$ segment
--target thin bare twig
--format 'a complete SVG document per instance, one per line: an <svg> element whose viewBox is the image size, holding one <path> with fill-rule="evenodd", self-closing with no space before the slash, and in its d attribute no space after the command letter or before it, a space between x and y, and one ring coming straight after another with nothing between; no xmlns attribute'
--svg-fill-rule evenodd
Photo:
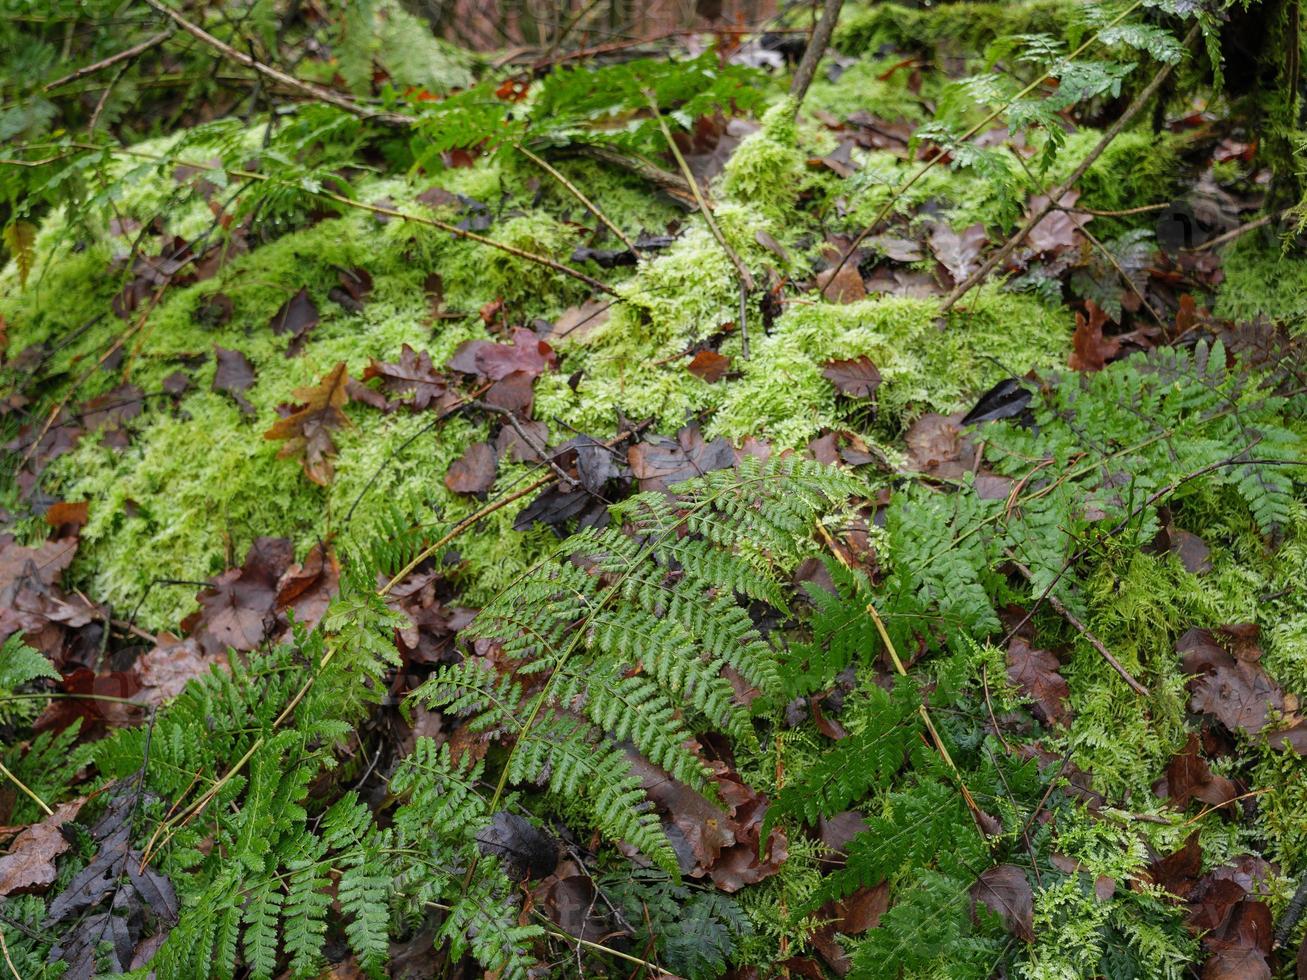
<svg viewBox="0 0 1307 980"><path fill-rule="evenodd" d="M1129 123L1144 109L1174 70L1175 64L1166 64L1156 72L1148 84L1105 132L1093 149L1084 157L1068 177L1048 193L1045 203L1034 210L1018 230L969 277L957 285L941 304L940 313L947 313L964 295L981 282L1016 250L1041 220L1061 204L1061 200L1079 181ZM1189 48L1198 36L1199 26L1194 25L1183 40L1183 48Z"/></svg>
<svg viewBox="0 0 1307 980"><path fill-rule="evenodd" d="M736 270L741 289L740 308L740 326L743 358L747 360L749 355L747 326L746 322L747 298L754 288L754 281L747 267L729 243L714 219L711 208L704 196L700 187L675 141L657 105L652 92L646 90L645 95L666 141L695 198L697 204L711 232Z"/></svg>
<svg viewBox="0 0 1307 980"><path fill-rule="evenodd" d="M85 66L43 86L43 91L47 93L79 79L132 58L167 40L173 33L173 29L169 28L154 35L137 44L93 64Z"/></svg>
<svg viewBox="0 0 1307 980"><path fill-rule="evenodd" d="M1050 592L1046 598L1055 611L1083 636L1082 637L1091 645L1116 673L1122 677L1131 689L1141 696L1146 696L1150 693L1148 689L1133 677L1130 673L1096 636L1088 629L1086 625L1055 596ZM1029 568L1020 561L1015 553L1009 548L1004 551L1025 580L1033 582L1033 574Z"/></svg>
<svg viewBox="0 0 1307 980"><path fill-rule="evenodd" d="M143 0L154 10L170 19L180 28L229 59L305 96L334 106L360 118L405 127L413 125L413 119L403 115L374 109L361 105L333 90L301 80L281 70L262 62L222 41L159 0Z"/></svg>
<svg viewBox="0 0 1307 980"><path fill-rule="evenodd" d="M48 816L53 815L53 811L43 799L23 782L0 761L0 774L9 779L22 792L35 802L40 809Z"/></svg>
<svg viewBox="0 0 1307 980"><path fill-rule="evenodd" d="M521 145L516 148L525 156L552 176L620 240L634 254L638 254L634 242L610 219L578 188L564 175L545 160Z"/></svg>
<svg viewBox="0 0 1307 980"><path fill-rule="evenodd" d="M1213 249L1236 239L1251 231L1281 219L1294 208L1287 208L1278 212L1262 216L1226 232L1196 246L1181 249L1186 252L1199 252Z"/></svg>

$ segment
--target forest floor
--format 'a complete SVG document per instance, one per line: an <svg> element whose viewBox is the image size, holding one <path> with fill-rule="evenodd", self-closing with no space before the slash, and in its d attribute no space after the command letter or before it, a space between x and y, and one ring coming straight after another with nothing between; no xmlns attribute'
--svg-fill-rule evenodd
<svg viewBox="0 0 1307 980"><path fill-rule="evenodd" d="M631 495L766 461L807 458L845 471L858 487L800 535L779 586L797 611L747 606L786 674L780 697L759 700L748 739L686 714L716 796L633 765L674 850L679 879L608 836L577 790L522 779L515 802L557 853L506 893L528 953L556 974L792 976L1292 976L1304 927L1294 894L1307 869L1307 485L1306 270L1283 214L1266 208L1275 183L1245 104L1215 88L1193 48L1156 104L1108 134L1165 60L1142 58L1123 89L1060 111L1057 136L986 123L965 144L1003 156L1002 173L966 161L928 126L1000 37L1072 34L1070 4L849 7L798 113L769 51L724 34L705 52L676 39L657 58L487 78L414 136L376 136L368 120L310 103L273 125L228 117L83 158L89 210L50 209L0 276L5 466L0 492L0 758L1 926L14 976L88 976L100 965L137 968L222 891L257 890L234 816L261 792L256 764L314 673L313 640L363 612L346 604L351 573L388 613L386 667L352 681L371 693L341 731L305 736L301 823L356 800L387 833L406 760L429 748L476 760L486 797L513 738L467 722L463 705L408 697L449 670L499 656L470 624L574 531L607 526ZM269 959L243 938L239 971L453 976L465 954L438 911L381 926L385 963L359 947L339 905L322 912L312 954L281 939ZM251 684L284 670L288 688L252 689L242 735L212 734L213 768L165 742L184 686L215 696L227 675ZM619 162L564 151L576 133L615 133ZM874 606L862 625L823 634L824 602ZM816 636L831 657L805 674L785 658ZM723 667L744 706L766 687ZM482 964L513 974L517 960L471 943ZM884 763L888 716L912 738ZM483 137L528 119L539 140Z"/></svg>

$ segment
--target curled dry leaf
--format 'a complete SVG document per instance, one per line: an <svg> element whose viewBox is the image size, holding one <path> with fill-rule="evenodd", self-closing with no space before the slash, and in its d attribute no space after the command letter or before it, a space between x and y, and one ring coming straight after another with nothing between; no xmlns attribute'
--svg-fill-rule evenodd
<svg viewBox="0 0 1307 980"><path fill-rule="evenodd" d="M305 474L315 483L325 486L332 481L334 470L331 459L337 452L329 430L349 425L349 420L342 409L349 399L347 388L349 379L345 363L340 361L317 385L295 389L293 395L304 402L285 417L280 419L264 433L264 439L286 441L278 454L279 458L300 457Z"/></svg>
<svg viewBox="0 0 1307 980"><path fill-rule="evenodd" d="M675 440L661 436L652 436L631 447L627 455L632 474L639 480L641 490L666 489L671 485L711 471L732 467L735 462L735 452L725 439L719 438L710 442L705 441L696 422L679 429Z"/></svg>
<svg viewBox="0 0 1307 980"><path fill-rule="evenodd" d="M1008 680L1034 701L1034 713L1046 724L1068 725L1071 717L1067 702L1070 695L1069 686L1059 672L1060 664L1057 658L1047 651L1032 648L1024 638L1016 635L1010 642L1007 654Z"/></svg>
<svg viewBox="0 0 1307 980"><path fill-rule="evenodd" d="M709 349L697 352L687 367L689 373L708 383L715 383L725 376L730 367L730 358Z"/></svg>

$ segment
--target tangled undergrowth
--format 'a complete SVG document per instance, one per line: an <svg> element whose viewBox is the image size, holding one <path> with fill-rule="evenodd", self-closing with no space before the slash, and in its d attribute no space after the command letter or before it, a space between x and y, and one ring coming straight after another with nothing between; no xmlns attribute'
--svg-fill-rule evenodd
<svg viewBox="0 0 1307 980"><path fill-rule="evenodd" d="M9 970L27 977L355 975L1028 977L1291 977L1302 955L1307 865L1307 477L1300 157L1286 170L1273 154L1306 138L1277 108L1288 83L1271 42L1253 59L1229 40L1256 15L1282 40L1297 5L1083 4L1067 1L848 6L809 92L786 95L787 68L766 41L722 32L708 49L527 67L450 48L397 3L251 6L249 24L207 23L323 88L188 89L170 125L139 119L130 104L169 63L173 34L144 51L92 116L43 94L59 72L53 26L84 15L53 2L51 20L6 24L28 80L5 88L0 194L10 261L0 277L3 467L0 489L0 825L0 933ZM194 35L204 5L151 3L131 29ZM88 65L122 46L105 25L83 52ZM222 57L205 42L174 57Z"/></svg>

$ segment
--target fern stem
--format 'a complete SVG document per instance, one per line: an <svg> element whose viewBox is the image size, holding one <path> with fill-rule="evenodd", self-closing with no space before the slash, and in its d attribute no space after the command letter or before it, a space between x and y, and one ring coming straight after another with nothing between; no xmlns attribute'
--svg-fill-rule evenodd
<svg viewBox="0 0 1307 980"><path fill-rule="evenodd" d="M0 761L0 774L12 781L16 787L36 803L41 810L48 816L52 816L54 812L44 800L34 791L25 784L10 770Z"/></svg>
<svg viewBox="0 0 1307 980"><path fill-rule="evenodd" d="M948 155L941 153L933 157L916 170L906 181L896 188L868 225L858 234L833 268L830 279L819 293L823 296L850 258L863 242L891 212L902 195L913 186L942 160ZM968 140L984 130L1001 116L1014 104L1028 95L1050 78L1047 72L1026 86L1005 103L988 114L959 137L959 143ZM1094 44L1103 32L1115 26L1143 5L1143 0L1136 1L1067 56L1066 61L1072 61Z"/></svg>

